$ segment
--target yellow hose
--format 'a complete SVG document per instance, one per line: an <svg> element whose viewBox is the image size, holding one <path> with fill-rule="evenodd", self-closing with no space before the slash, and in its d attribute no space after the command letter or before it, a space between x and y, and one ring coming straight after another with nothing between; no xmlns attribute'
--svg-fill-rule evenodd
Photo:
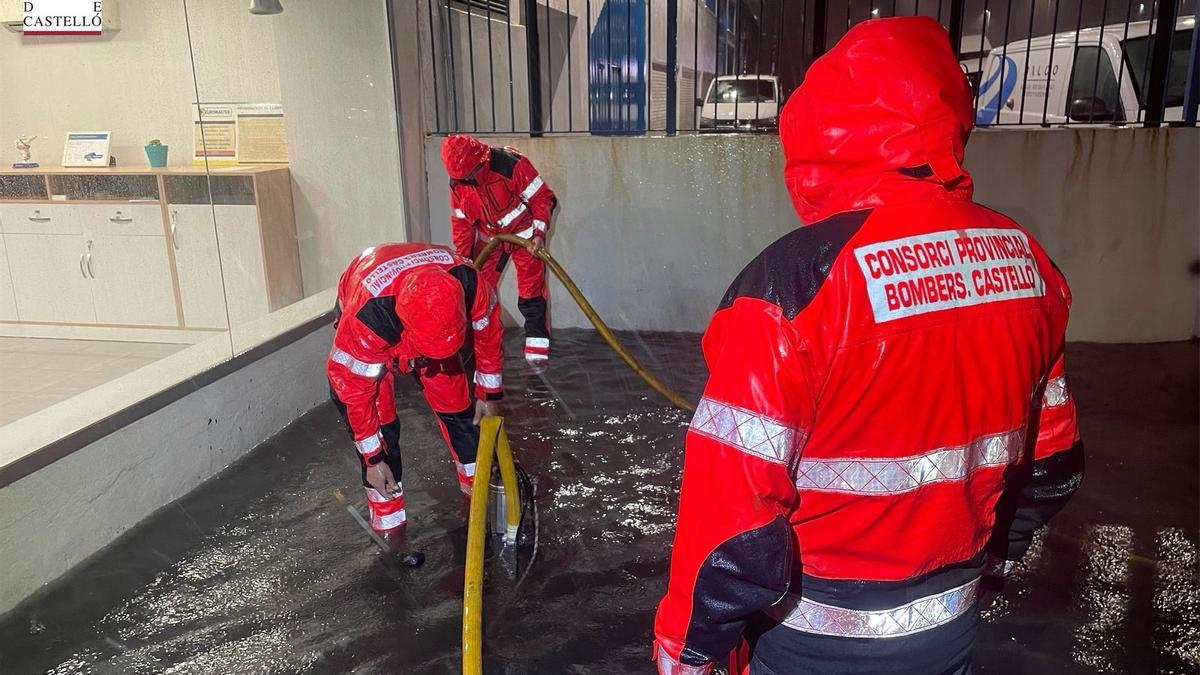
<svg viewBox="0 0 1200 675"><path fill-rule="evenodd" d="M476 472L471 494L464 582L462 637L464 675L482 675L482 663L483 565L492 461L496 459L505 490L506 524L505 542L510 545L515 543L521 517L519 488L513 457L501 417L486 416L480 422L480 437L476 460Z"/></svg>
<svg viewBox="0 0 1200 675"><path fill-rule="evenodd" d="M657 378L629 353L607 325L599 316L571 278L556 260L543 247L536 256L543 261L561 282L602 337L608 344L644 381L678 407L684 410L694 412L696 407ZM510 234L498 234L490 240L475 259L475 266L480 268L494 250L503 242L524 246L529 244L530 240Z"/></svg>

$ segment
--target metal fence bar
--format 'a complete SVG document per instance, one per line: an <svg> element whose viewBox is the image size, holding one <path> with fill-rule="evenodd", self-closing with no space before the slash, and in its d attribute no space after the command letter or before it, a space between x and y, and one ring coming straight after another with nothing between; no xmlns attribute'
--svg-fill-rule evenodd
<svg viewBox="0 0 1200 675"><path fill-rule="evenodd" d="M965 0L951 0L950 5L950 24L949 31L952 49L956 55L961 54L963 23L963 16Z"/></svg>
<svg viewBox="0 0 1200 675"><path fill-rule="evenodd" d="M529 124L529 132L531 136L538 137L543 135L542 111L540 42L537 18L537 0L523 0L526 28L527 76Z"/></svg>
<svg viewBox="0 0 1200 675"><path fill-rule="evenodd" d="M515 81L512 46L512 32L511 13L512 9L509 5L505 12L505 17L507 36L508 76L508 85L510 104L510 129L512 133L516 133L515 91Z"/></svg>
<svg viewBox="0 0 1200 675"><path fill-rule="evenodd" d="M475 76L474 42L473 35L473 21L471 11L471 4L468 0L466 4L469 68L473 132L478 132L478 104L477 106L478 90L476 85Z"/></svg>
<svg viewBox="0 0 1200 675"><path fill-rule="evenodd" d="M1050 96L1050 88L1051 76L1053 71L1055 50L1053 42L1057 32L1060 0L1055 0L1052 24L1051 37L1051 47L1049 51L1049 59L1046 71L1046 88L1044 97L1041 126L1047 126L1048 107Z"/></svg>
<svg viewBox="0 0 1200 675"><path fill-rule="evenodd" d="M693 60L693 100L690 106L692 111L694 131L699 131L702 106L695 104L700 97L699 92L700 69L699 64L699 34L700 12L700 0L694 0L693 31L693 45L694 49Z"/></svg>
<svg viewBox="0 0 1200 675"><path fill-rule="evenodd" d="M827 0L813 0L813 28L812 33L813 41L812 50L814 59L819 57L824 54L826 50L827 38L826 34L827 28Z"/></svg>
<svg viewBox="0 0 1200 675"><path fill-rule="evenodd" d="M1099 40L1101 47L1101 53L1103 53L1104 35L1105 25L1107 20L1108 0L1104 0L1101 15L1101 20ZM1100 69L1100 56L1098 55L1096 67L1093 76L1093 84L1091 98L1093 102L1097 99ZM1117 112L1113 110L1114 120L1115 122ZM1092 115L1089 115L1089 122L1092 121ZM1076 43L1078 45L1078 33ZM1119 104L1119 94L1118 96L1118 106ZM1076 47L1076 53L1079 48Z"/></svg>
<svg viewBox="0 0 1200 675"><path fill-rule="evenodd" d="M486 19L487 26L488 48L489 77L490 93L490 103L492 122L492 132L497 132L496 109L495 82L495 76L492 31L492 9L490 3L486 7Z"/></svg>
<svg viewBox="0 0 1200 675"><path fill-rule="evenodd" d="M1154 39L1154 47L1147 100L1146 126L1158 127L1165 119L1167 84L1173 48L1178 0L1161 0L1158 9L1158 26Z"/></svg>
<svg viewBox="0 0 1200 675"><path fill-rule="evenodd" d="M550 94L545 100L547 104L548 112L548 131L554 132L554 84L552 76L553 50L552 51L553 33L553 28L551 20L550 7L549 0L545 0L546 38L546 83ZM536 24L536 15L534 21Z"/></svg>
<svg viewBox="0 0 1200 675"><path fill-rule="evenodd" d="M985 48L987 31L990 14L988 7L988 0L984 0L983 9L983 17L980 36L979 54L977 66L980 72L979 85L976 86L975 99L975 109L978 110L983 78L984 63L986 52ZM1011 0L1008 3L1011 8ZM1001 79L1001 87L1003 82ZM1080 4L1082 6L1082 0Z"/></svg>
<svg viewBox="0 0 1200 675"><path fill-rule="evenodd" d="M1078 67L1079 41L1082 25L1083 11L1084 3L1080 1L1077 16L1077 22L1073 47L1070 55L1072 64L1071 71L1067 80L1067 86L1065 102L1067 108L1063 111L1064 117L1064 124L1070 124L1073 120L1071 113L1073 91L1075 78L1078 74ZM1099 69L1099 58L1097 58L1097 73ZM1055 48L1052 40L1051 49ZM1089 121L1091 121L1091 115L1089 110ZM1047 92L1047 101L1049 97L1049 92Z"/></svg>
<svg viewBox="0 0 1200 675"><path fill-rule="evenodd" d="M458 87L457 76L455 66L455 51L453 27L453 20L451 15L450 0L446 0L446 6L445 22L447 30L449 47L451 83L451 89L454 117L454 124L456 133L461 130L461 126L459 117L458 96Z"/></svg>
<svg viewBox="0 0 1200 675"><path fill-rule="evenodd" d="M1006 18L1001 57L999 68L999 82L1000 90L1002 93L1004 84L1008 61L1007 54L1009 38L1009 29L1011 25L1012 1L1007 2ZM1007 101L1003 100L997 99L997 107L995 123L1000 125L1000 109L1006 105ZM982 86L984 72L980 73L980 82Z"/></svg>
<svg viewBox="0 0 1200 675"><path fill-rule="evenodd" d="M1198 109L1200 109L1200 17L1196 17L1193 27L1189 56L1187 80L1183 104L1183 121L1189 125L1196 125L1198 117Z"/></svg>
<svg viewBox="0 0 1200 675"><path fill-rule="evenodd" d="M643 108L647 109L647 129L653 131L653 115L649 113L653 108L653 60L654 56L653 45L652 0L646 0L646 7L642 14L646 21L646 28L645 33L647 41L647 47L646 52L648 57L645 68L641 69L645 72L646 94Z"/></svg>
<svg viewBox="0 0 1200 675"><path fill-rule="evenodd" d="M440 95L440 91L438 79L437 62L436 35L434 28L432 0L427 0L427 9L429 28L430 43L429 47L430 61L432 67L433 85L433 97L435 117L434 126L436 133L442 133L439 101Z"/></svg>
<svg viewBox="0 0 1200 675"><path fill-rule="evenodd" d="M574 131L573 116L574 101L573 90L573 76L571 38L570 28L571 6L571 0L567 0L566 5L566 11L567 19L565 24L565 28L567 32L567 47L566 51L567 71L567 87L568 94L567 101L568 123L568 130Z"/></svg>
<svg viewBox="0 0 1200 675"><path fill-rule="evenodd" d="M1125 16L1124 33L1122 40L1122 52L1119 64L1119 70L1117 76L1117 89L1118 93L1123 91L1122 87L1124 74L1128 60L1126 50L1126 46L1128 38L1129 26L1132 10L1133 0L1127 0L1127 11ZM1135 121L1138 113L1136 108L1141 108L1137 102L1139 98L1135 90ZM1122 100L1122 121L1128 121L1128 117L1124 108L1124 103Z"/></svg>
<svg viewBox="0 0 1200 675"><path fill-rule="evenodd" d="M1141 77L1137 83L1137 95L1139 106L1136 120L1140 123L1144 121L1146 115L1149 102L1147 77L1152 59L1152 53L1144 58ZM1157 0L1151 0L1151 21L1147 38L1148 47L1153 48L1153 35L1155 31L1158 4ZM1131 71L1131 79L1134 72Z"/></svg>
<svg viewBox="0 0 1200 675"><path fill-rule="evenodd" d="M678 94L677 89L678 65L677 61L678 41L678 0L666 0L667 23L666 28L666 49L667 53L666 62L666 133L672 136L677 134L677 102Z"/></svg>

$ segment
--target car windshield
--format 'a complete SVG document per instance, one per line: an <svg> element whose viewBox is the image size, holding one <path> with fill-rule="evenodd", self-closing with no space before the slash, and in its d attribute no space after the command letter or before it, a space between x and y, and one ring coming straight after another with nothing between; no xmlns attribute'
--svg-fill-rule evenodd
<svg viewBox="0 0 1200 675"><path fill-rule="evenodd" d="M1166 108L1182 106L1187 76L1191 38L1191 30L1177 30L1174 34L1172 41L1164 104ZM1149 81L1148 76L1153 42L1148 36L1126 40L1123 44L1127 67L1141 106L1145 107L1148 93Z"/></svg>
<svg viewBox="0 0 1200 675"><path fill-rule="evenodd" d="M710 92L707 103L743 103L770 102L774 101L774 84L771 80L749 79L741 80L719 80Z"/></svg>

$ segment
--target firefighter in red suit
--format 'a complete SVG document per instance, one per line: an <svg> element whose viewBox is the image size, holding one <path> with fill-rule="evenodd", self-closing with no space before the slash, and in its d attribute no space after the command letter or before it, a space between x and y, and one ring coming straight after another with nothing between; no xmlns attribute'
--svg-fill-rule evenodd
<svg viewBox="0 0 1200 675"><path fill-rule="evenodd" d="M550 226L552 213L557 203L555 195L529 160L511 147L492 148L470 136L453 134L445 140L442 147L443 162L450 178L451 229L454 246L459 255L473 259L490 239L497 234L513 234L533 241L527 248L502 243L479 270L497 289L504 269L510 257L516 269L518 292L518 308L525 320L525 357L531 363L542 366L549 356L550 325L545 266L535 253L544 246Z"/></svg>
<svg viewBox="0 0 1200 675"><path fill-rule="evenodd" d="M1064 375L1065 334L1071 297L1066 281L1036 240L1015 221L972 202L972 180L961 163L973 116L972 94L943 28L930 18L885 18L859 24L813 65L783 111L780 134L786 158L785 181L803 225L766 248L733 282L702 339L710 377L686 438L681 495L668 587L655 617L655 657L660 673L701 674L734 653L733 671L758 675L809 673L966 673L978 619L977 600L984 570L999 574L1021 559L1034 533L1066 502L1081 481L1083 466L1075 406Z"/></svg>
<svg viewBox="0 0 1200 675"><path fill-rule="evenodd" d="M406 521L402 484L401 437L394 397L395 373L413 374L435 414L456 467L461 490L469 495L473 481L480 417L496 414L496 402L502 398L502 328L495 290L469 261L438 245L392 243L369 248L352 261L339 280L335 337L326 367L332 396L352 436L360 459L373 530L384 533L397 531ZM474 403L467 371L474 360Z"/></svg>

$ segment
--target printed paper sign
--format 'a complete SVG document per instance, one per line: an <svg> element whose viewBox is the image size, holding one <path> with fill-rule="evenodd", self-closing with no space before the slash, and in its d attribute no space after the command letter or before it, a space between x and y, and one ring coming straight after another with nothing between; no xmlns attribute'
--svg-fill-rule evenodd
<svg viewBox="0 0 1200 675"><path fill-rule="evenodd" d="M104 167L109 165L109 153L111 134L107 131L95 132L69 132L65 143L63 157L61 164L65 167Z"/></svg>
<svg viewBox="0 0 1200 675"><path fill-rule="evenodd" d="M364 286L376 297L405 270L421 265L432 264L452 265L455 259L447 251L439 249L428 249L389 260L381 264L369 275L363 281Z"/></svg>
<svg viewBox="0 0 1200 675"><path fill-rule="evenodd" d="M25 36L48 35L87 35L98 36L102 34L103 18L103 0L20 0L23 11L22 31Z"/></svg>
<svg viewBox="0 0 1200 675"><path fill-rule="evenodd" d="M1044 296L1044 284L1025 234L1019 230L977 228L946 231L883 242L855 249L855 255L866 279L867 291L877 323L942 310L1018 298Z"/></svg>

